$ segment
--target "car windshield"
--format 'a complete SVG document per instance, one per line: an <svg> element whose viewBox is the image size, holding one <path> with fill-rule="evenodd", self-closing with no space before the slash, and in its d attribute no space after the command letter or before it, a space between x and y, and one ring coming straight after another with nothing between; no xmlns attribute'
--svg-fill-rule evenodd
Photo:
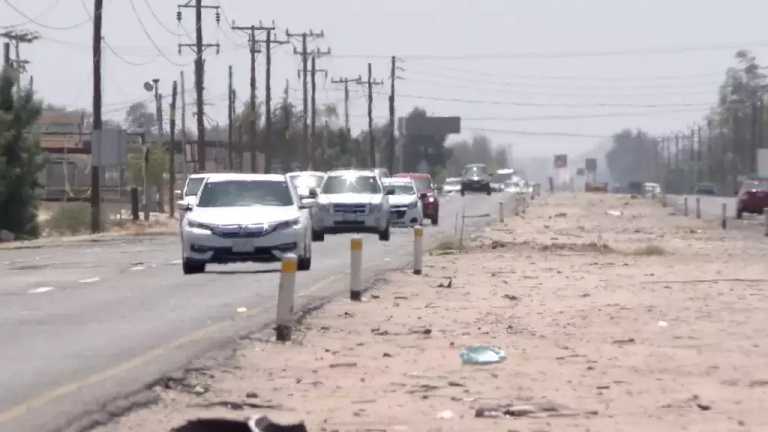
<svg viewBox="0 0 768 432"><path fill-rule="evenodd" d="M465 176L475 176L482 175L486 173L486 168L482 166L469 166L471 167L466 167L464 173Z"/></svg>
<svg viewBox="0 0 768 432"><path fill-rule="evenodd" d="M192 178L188 179L185 190L185 196L193 196L197 195L205 179L200 177L198 178Z"/></svg>
<svg viewBox="0 0 768 432"><path fill-rule="evenodd" d="M768 191L768 181L747 181L749 182L745 182L743 187L745 190L749 190Z"/></svg>
<svg viewBox="0 0 768 432"><path fill-rule="evenodd" d="M378 179L374 176L360 176L353 175L349 176L329 176L323 184L322 193L325 194L361 193L364 194L380 194L382 191Z"/></svg>
<svg viewBox="0 0 768 432"><path fill-rule="evenodd" d="M298 189L301 188L311 189L314 188L316 189L320 187L325 176L315 175L297 175L295 176L291 176L290 180L294 187Z"/></svg>
<svg viewBox="0 0 768 432"><path fill-rule="evenodd" d="M274 181L233 180L206 183L201 192L198 207L237 207L260 206L290 206L294 204L290 190L286 182Z"/></svg>
<svg viewBox="0 0 768 432"><path fill-rule="evenodd" d="M513 173L507 173L505 174L497 174L492 177L492 182L497 183L503 183L511 179L514 175Z"/></svg>
<svg viewBox="0 0 768 432"><path fill-rule="evenodd" d="M432 187L430 179L426 178L415 178L413 179L414 185L419 193L423 193L428 192L432 189Z"/></svg>
<svg viewBox="0 0 768 432"><path fill-rule="evenodd" d="M416 191L413 185L405 184L389 184L384 186L385 188L394 190L395 195L415 195Z"/></svg>

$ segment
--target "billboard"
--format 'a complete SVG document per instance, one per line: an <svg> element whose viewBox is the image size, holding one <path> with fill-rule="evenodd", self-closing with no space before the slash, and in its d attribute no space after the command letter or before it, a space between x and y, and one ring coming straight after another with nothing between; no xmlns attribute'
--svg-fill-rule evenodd
<svg viewBox="0 0 768 432"><path fill-rule="evenodd" d="M444 135L461 133L461 117L415 117L413 118L403 118L399 119L399 127L401 134L418 135Z"/></svg>
<svg viewBox="0 0 768 432"><path fill-rule="evenodd" d="M597 172L597 159L593 158L587 158L585 161L585 167L587 172L589 172L593 173Z"/></svg>
<svg viewBox="0 0 768 432"><path fill-rule="evenodd" d="M567 155L565 154L558 154L560 155L555 155L554 160L554 168L558 169L565 168L568 166L567 161Z"/></svg>

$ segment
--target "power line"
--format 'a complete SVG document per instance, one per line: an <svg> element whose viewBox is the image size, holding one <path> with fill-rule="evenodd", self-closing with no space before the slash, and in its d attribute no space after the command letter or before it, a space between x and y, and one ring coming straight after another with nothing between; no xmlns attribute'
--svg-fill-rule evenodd
<svg viewBox="0 0 768 432"><path fill-rule="evenodd" d="M155 21L167 32L172 35L176 37L184 37L186 32L178 33L174 31L165 25L151 6L148 0L144 0L145 5L149 10Z"/></svg>
<svg viewBox="0 0 768 432"><path fill-rule="evenodd" d="M48 25L40 22L34 17L28 15L19 9L12 3L8 0L3 0L6 4L18 14L24 18L28 20L27 23L32 23L36 25L47 29L54 30L69 30L77 28L89 23L92 19L89 17L83 21L72 25L59 27L55 26Z"/></svg>
<svg viewBox="0 0 768 432"><path fill-rule="evenodd" d="M117 58L123 62L131 66L145 66L153 63L160 57L154 57L156 58L143 62L134 62L126 58L120 54L107 42L106 38L104 38L103 41L104 44L111 53Z"/></svg>
<svg viewBox="0 0 768 432"><path fill-rule="evenodd" d="M615 50L593 51L551 52L524 52L512 53L506 52L448 55L420 54L400 55L403 59L411 61L445 61L468 60L493 60L532 59L553 59L574 58L607 57L640 55L644 56L656 54L662 55L712 51L727 51L749 47L768 47L768 41L758 41L754 42L680 47L661 47ZM363 54L336 54L336 58L349 58L380 59L386 58L390 56Z"/></svg>
<svg viewBox="0 0 768 432"><path fill-rule="evenodd" d="M601 139L611 138L611 136L607 135L586 134L566 132L548 131L535 131L519 130L499 129L477 128L470 128L470 130L480 132L515 135L528 136L544 136L561 137L578 138Z"/></svg>
<svg viewBox="0 0 768 432"><path fill-rule="evenodd" d="M621 112L597 114L571 115L538 116L516 117L501 117L497 116L483 117L462 117L462 121L507 121L511 122L520 121L555 120L586 119L611 118L616 117L652 116L657 115L666 115L672 113L678 113L701 112L701 109L689 109L653 111L629 112Z"/></svg>
<svg viewBox="0 0 768 432"><path fill-rule="evenodd" d="M49 5L34 17L34 20L38 20L49 13L52 10L59 6L60 0L53 0ZM4 25L0 26L0 28L5 29L20 27L28 24L33 21L29 19L22 23L8 25Z"/></svg>
<svg viewBox="0 0 768 432"><path fill-rule="evenodd" d="M134 0L130 0L130 4L134 14L142 29L145 35L149 40L159 55L167 61L173 65L181 67L187 66L192 63L179 63L172 60L168 57L165 54L149 33L136 8Z"/></svg>

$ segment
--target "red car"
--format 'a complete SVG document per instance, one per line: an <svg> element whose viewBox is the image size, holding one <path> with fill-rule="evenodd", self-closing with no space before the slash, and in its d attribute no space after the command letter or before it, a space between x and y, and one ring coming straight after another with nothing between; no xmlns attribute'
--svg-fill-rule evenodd
<svg viewBox="0 0 768 432"><path fill-rule="evenodd" d="M439 221L439 199L433 185L431 177L429 174L419 173L400 173L394 177L403 177L412 179L419 194L422 204L424 218L430 220L433 225L438 225Z"/></svg>
<svg viewBox="0 0 768 432"><path fill-rule="evenodd" d="M743 182L738 195L737 218L741 219L744 212L749 213L762 214L765 208L768 208L768 179L750 179Z"/></svg>

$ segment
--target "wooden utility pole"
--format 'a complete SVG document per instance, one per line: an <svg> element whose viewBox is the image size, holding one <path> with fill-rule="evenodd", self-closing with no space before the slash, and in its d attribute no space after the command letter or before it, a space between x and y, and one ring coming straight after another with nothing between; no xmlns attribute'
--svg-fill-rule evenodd
<svg viewBox="0 0 768 432"><path fill-rule="evenodd" d="M322 72L325 76L327 80L328 71L324 69L317 70L316 62L317 56L330 55L330 49L326 52L322 52L318 49L313 53L311 63L311 126L310 137L311 147L309 168L313 169L315 165L316 145L317 141L316 130L316 116L317 112L316 101L316 76L317 72Z"/></svg>
<svg viewBox="0 0 768 432"><path fill-rule="evenodd" d="M181 71L180 74L181 96L181 133L182 139L181 143L182 147L182 153L184 157L184 173L186 177L188 173L187 143L186 122L186 89L185 82L184 71Z"/></svg>
<svg viewBox="0 0 768 432"><path fill-rule="evenodd" d="M396 88L395 84L398 77L397 75L398 69L396 56L391 56L391 90L389 98L389 113L390 119L389 130L388 155L387 166L390 173L394 173L395 169L395 148L396 144L395 133L395 116Z"/></svg>
<svg viewBox="0 0 768 432"><path fill-rule="evenodd" d="M227 148L228 156L228 170L233 171L233 127L232 123L233 119L233 107L234 103L233 96L233 69L232 65L229 65L228 70L228 142Z"/></svg>
<svg viewBox="0 0 768 432"><path fill-rule="evenodd" d="M368 113L369 145L369 167L372 169L376 168L376 155L375 140L373 128L373 85L384 85L383 81L374 80L372 74L372 64L368 62L368 73L366 82L362 83L367 86L368 96Z"/></svg>
<svg viewBox="0 0 768 432"><path fill-rule="evenodd" d="M8 30L0 34L0 36L8 40L13 47L15 52L15 59L10 59L10 46L7 54L8 64L15 70L17 77L16 86L17 84L17 91L21 91L21 75L26 72L29 61L21 59L20 50L20 45L32 43L40 38L40 35L36 32L21 30ZM30 79L30 89L32 85Z"/></svg>
<svg viewBox="0 0 768 432"><path fill-rule="evenodd" d="M172 219L175 214L175 194L176 172L176 163L175 159L176 149L176 143L175 139L176 135L176 114L177 96L178 90L176 81L173 81L169 118L170 139L169 148L169 185L168 196L169 214Z"/></svg>
<svg viewBox="0 0 768 432"><path fill-rule="evenodd" d="M3 66L8 68L11 64L10 53L10 43L8 42L4 42L3 45Z"/></svg>
<svg viewBox="0 0 768 432"><path fill-rule="evenodd" d="M259 41L256 38L256 31L270 31L274 30L274 25L270 26L264 26L261 22L259 25L241 26L232 25L232 30L246 31L248 35L248 39L250 58L250 101L249 105L250 117L249 127L250 143L250 160L252 172L257 172L256 165L257 144L256 139L257 126L256 109L256 54L261 53Z"/></svg>
<svg viewBox="0 0 768 432"><path fill-rule="evenodd" d="M178 5L177 19L180 23L182 17L181 13L181 9L186 8L195 8L195 22L196 36L194 44L179 44L179 52L184 47L191 48L196 56L194 64L195 72L195 82L197 117L197 156L198 170L203 173L206 169L205 121L204 102L204 65L203 56L204 50L211 47L215 47L218 53L220 49L220 44L207 44L203 42L202 9L215 9L217 22L220 22L220 17L219 6L202 5L202 0L194 0L194 5L191 4L193 0L190 0L185 3Z"/></svg>
<svg viewBox="0 0 768 432"><path fill-rule="evenodd" d="M350 120L349 101L350 97L349 88L349 83L362 84L362 77L359 76L355 78L344 77L337 79L333 79L330 81L334 84L343 84L344 88L344 114L345 128L347 144L349 144L351 140ZM356 154L355 158L358 162L361 158L362 151L359 147L355 149Z"/></svg>
<svg viewBox="0 0 768 432"><path fill-rule="evenodd" d="M102 30L103 0L94 0L93 35L92 47L93 51L93 120L91 144L91 233L97 233L101 231L100 181L100 163L102 124L101 61Z"/></svg>
<svg viewBox="0 0 768 432"><path fill-rule="evenodd" d="M304 116L303 128L302 168L307 169L310 167L312 150L310 149L309 130L308 73L308 64L309 56L314 54L308 50L308 38L316 39L325 37L322 29L318 34L311 30L309 32L295 33L286 30L286 36L289 38L300 38L302 47L300 51L294 47L294 55L301 55L302 63L303 104L303 118Z"/></svg>

